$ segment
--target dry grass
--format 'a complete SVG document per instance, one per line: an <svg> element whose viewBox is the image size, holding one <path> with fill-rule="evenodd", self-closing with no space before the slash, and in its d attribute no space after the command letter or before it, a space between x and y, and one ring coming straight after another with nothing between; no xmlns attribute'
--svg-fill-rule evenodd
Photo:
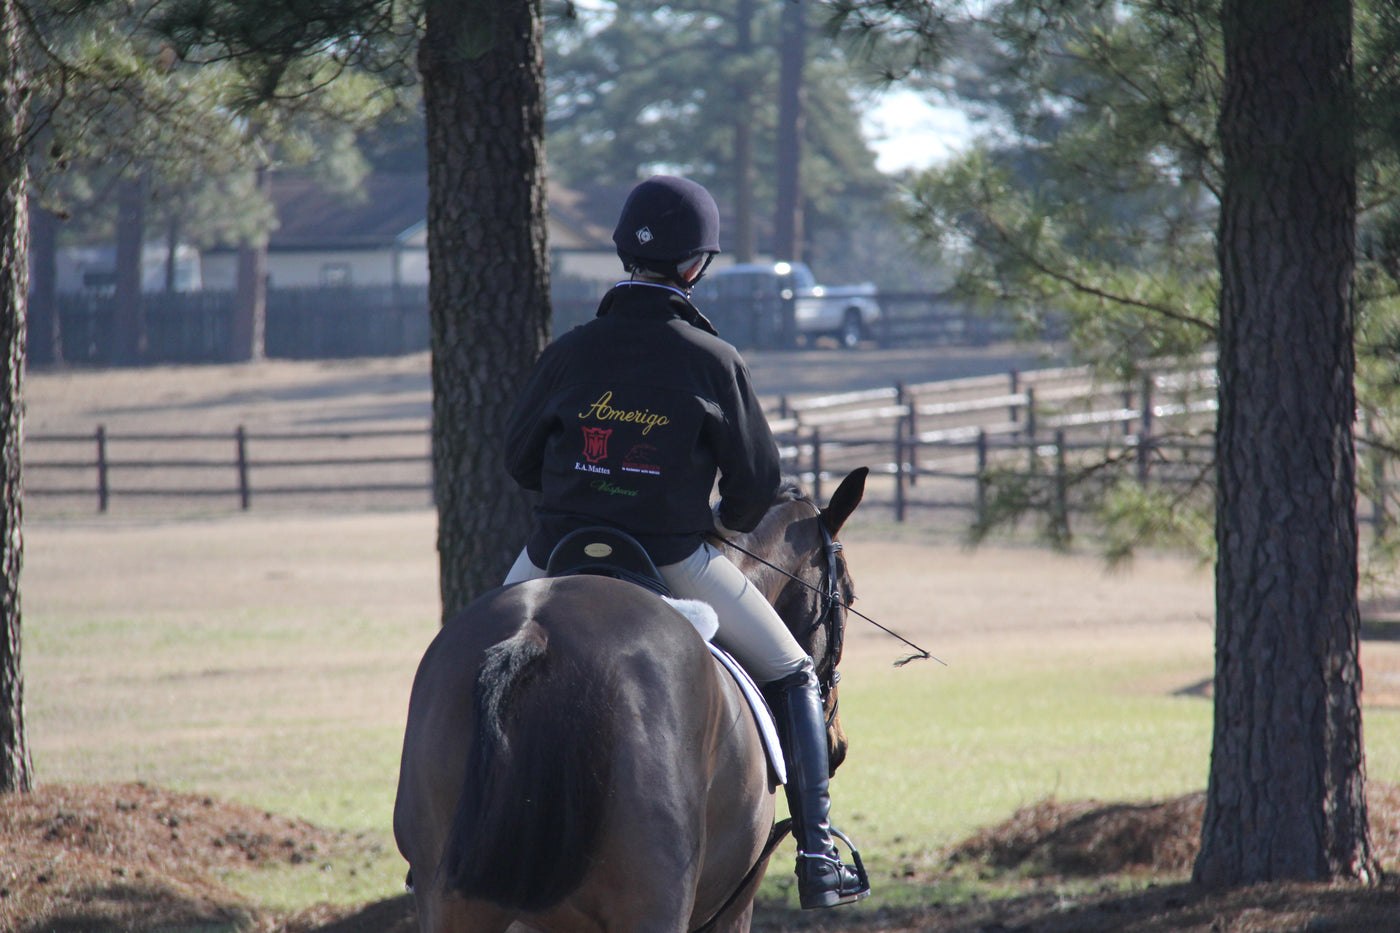
<svg viewBox="0 0 1400 933"><path fill-rule="evenodd" d="M324 764L353 744L358 768L392 794L393 751L413 664L436 625L436 592L431 513L227 516L213 521L136 513L89 520L40 521L27 529L26 662L36 758L43 783L35 793L0 799L0 930L10 933L66 933L247 930L259 933L408 933L413 923L406 898L287 912L248 902L228 880L237 869L298 864L341 877L384 854L385 835L359 829L388 810L377 802L375 817L337 812L333 801L302 799L293 788L330 783ZM827 929L945 933L1236 933L1400 930L1400 889L1390 882L1375 887L1282 885L1213 894L1184 884L1200 828L1198 794L1147 803L1061 799L1035 802L920 864L908 883L934 893L920 905L800 914L778 904L760 904L754 926L761 930ZM1172 663L1134 684L1143 695L1164 696L1209 675L1210 581L1180 561L1146 556L1129 576L1104 576L1095 561L1001 548L969 553L920 541L921 532L858 515L849 552L864 610L973 674L1029 657L1046 666L1149 649ZM390 427L427 416L426 359L41 375L29 380L29 430L148 429L323 428L332 423ZM901 647L862 625L850 635L845 665L850 686L885 675ZM1400 645L1369 642L1364 650L1368 709L1400 701ZM1372 842L1386 865L1400 865L1400 790L1377 783L1371 788ZM241 770L240 753L271 742L301 751L270 774L260 759ZM1370 751L1371 772L1393 780L1400 770L1381 742ZM814 389L844 387L803 368ZM901 677L934 677L933 667L910 668ZM256 629L256 649L240 639Z"/></svg>
<svg viewBox="0 0 1400 933"><path fill-rule="evenodd" d="M357 907L323 907L283 914L243 903L219 878L234 867L275 863L332 865L357 861L372 844L363 838L197 794L176 794L143 784L46 787L0 800L0 928L10 933L150 933L169 930L244 930L259 933L412 933L412 903L405 896ZM970 862L1012 880L1001 885L1005 896L895 909L804 914L761 902L754 921L757 930L926 931L930 933L1130 933L1281 933L1285 931L1387 931L1400 929L1400 891L1392 881L1369 888L1344 885L1270 885L1233 892L1209 892L1184 884L1199 829L1201 798L1196 795L1149 805L1041 802L957 845L947 855L948 872ZM1385 826L1400 822L1400 792L1386 787L1372 798L1373 815ZM1099 882L1070 895L1062 885L1066 875ZM1394 865L1394 833L1377 846Z"/></svg>

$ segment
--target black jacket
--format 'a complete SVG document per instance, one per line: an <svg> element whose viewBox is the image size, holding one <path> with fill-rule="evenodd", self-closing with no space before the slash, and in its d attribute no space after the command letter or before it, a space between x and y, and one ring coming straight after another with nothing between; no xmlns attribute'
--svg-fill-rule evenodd
<svg viewBox="0 0 1400 933"><path fill-rule="evenodd" d="M544 350L511 417L506 440L506 469L523 487L541 492L536 525L527 545L531 561L543 568L554 545L567 533L592 523L622 528L639 539L658 566L679 561L699 547L714 521L708 502L718 470L721 522L736 531L752 530L767 510L780 483L779 455L742 358L677 289L637 282L616 285L602 300L596 319L561 336Z"/></svg>

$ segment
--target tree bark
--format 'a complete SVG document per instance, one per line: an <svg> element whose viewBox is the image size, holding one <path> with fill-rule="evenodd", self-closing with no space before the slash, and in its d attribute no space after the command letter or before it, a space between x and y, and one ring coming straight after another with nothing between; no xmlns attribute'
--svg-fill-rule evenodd
<svg viewBox="0 0 1400 933"><path fill-rule="evenodd" d="M1219 238L1220 294L1215 718L1207 807L1195 879L1214 887L1281 880L1374 879L1379 876L1368 838L1361 728L1355 500L1352 276L1356 206L1350 0L1226 0L1223 7L1226 77L1219 125L1225 169Z"/></svg>
<svg viewBox="0 0 1400 933"><path fill-rule="evenodd" d="M775 236L774 254L776 259L798 262L803 260L803 208L801 165L805 120L804 72L806 48L806 0L785 0L781 20L780 74L778 127L775 156L777 161Z"/></svg>
<svg viewBox="0 0 1400 933"><path fill-rule="evenodd" d="M806 0L784 0L780 25L780 65L777 138L775 149L777 172L774 259L795 262L803 261L804 224L801 167L805 121L805 100L803 80L806 49ZM782 303L780 344L786 348L796 344L795 300L787 298Z"/></svg>
<svg viewBox="0 0 1400 933"><path fill-rule="evenodd" d="M739 0L735 14L736 36L735 48L741 65L741 73L733 86L734 176L735 191L734 206L735 227L729 248L738 263L753 262L757 249L754 209L755 147L754 141L751 63L754 50L754 0Z"/></svg>
<svg viewBox="0 0 1400 933"><path fill-rule="evenodd" d="M473 598L500 583L523 543L531 523L530 500L504 472L502 438L513 403L548 337L550 316L544 168L543 14L540 0L429 0L419 56L427 131L429 191L428 227L430 339L432 352L434 485L439 519L437 539L444 620Z"/></svg>
<svg viewBox="0 0 1400 933"><path fill-rule="evenodd" d="M28 179L25 118L29 105L21 42L21 23L15 0L0 0L0 355L4 386L0 393L0 614L5 634L0 639L0 794L31 789L31 762L25 735L21 652L20 573L23 559L21 442L22 434L22 382L25 348L25 317L28 281Z"/></svg>
<svg viewBox="0 0 1400 933"><path fill-rule="evenodd" d="M114 362L125 365L135 365L144 358L146 347L146 338L143 308L142 267L145 227L146 177L144 173L136 178L123 178L118 185L118 210L115 251L115 332L113 343L117 353Z"/></svg>
<svg viewBox="0 0 1400 933"><path fill-rule="evenodd" d="M234 362L250 362L264 359L266 354L267 254L267 239L265 235L256 240L244 240L239 247L237 257L236 297L230 337L230 359ZM256 168L256 186L265 197L270 198L271 174L267 165Z"/></svg>

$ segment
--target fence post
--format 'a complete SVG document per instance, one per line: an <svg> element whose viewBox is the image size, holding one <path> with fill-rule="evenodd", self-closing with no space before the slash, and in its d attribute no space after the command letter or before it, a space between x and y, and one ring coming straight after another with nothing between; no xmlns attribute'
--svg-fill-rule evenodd
<svg viewBox="0 0 1400 933"><path fill-rule="evenodd" d="M250 495L247 449L247 437L245 427L240 424L236 429L235 437L236 445L236 462L238 477L238 484L241 510L246 511L250 509Z"/></svg>
<svg viewBox="0 0 1400 933"><path fill-rule="evenodd" d="M1034 474L1038 472L1036 433L1035 389L1033 385L1026 390L1027 401L1026 406L1026 424L1023 433L1026 443L1028 462L1028 472Z"/></svg>
<svg viewBox="0 0 1400 933"><path fill-rule="evenodd" d="M108 511L109 499L109 472L107 450L107 438L105 426L98 424L95 435L97 459L96 463L97 471L97 484L98 506L99 512L104 513Z"/></svg>
<svg viewBox="0 0 1400 933"><path fill-rule="evenodd" d="M917 413L917 398L908 392L904 384L900 381L896 384L897 396L897 404L906 407L908 420L906 436L910 439L908 449L912 468L908 475L908 482L910 487L916 486L918 481L918 443L916 439L918 434Z"/></svg>
<svg viewBox="0 0 1400 933"><path fill-rule="evenodd" d="M812 451L813 497L819 505L822 500L822 463L820 429L813 426L811 435Z"/></svg>
<svg viewBox="0 0 1400 933"><path fill-rule="evenodd" d="M988 436L985 429L979 429L977 437L976 448L975 506L976 514L976 524L980 527L984 527L986 519L987 479L988 463Z"/></svg>
<svg viewBox="0 0 1400 933"><path fill-rule="evenodd" d="M1014 369L1009 371L1009 394L1013 396L1019 393L1020 375L1018 370ZM1013 402L1009 409L1009 419L1011 423L1015 423L1019 421L1019 407Z"/></svg>
<svg viewBox="0 0 1400 933"><path fill-rule="evenodd" d="M897 522L903 522L905 518L906 445L904 439L905 417L896 418L893 446L894 452L895 484L894 496L895 512L895 518ZM915 465L914 473L918 472ZM913 452L912 446L909 452Z"/></svg>
<svg viewBox="0 0 1400 933"><path fill-rule="evenodd" d="M1067 496L1067 471L1065 451L1065 435L1063 430L1057 430L1055 436L1056 458L1055 462L1054 513L1052 517L1052 535L1059 544L1066 544L1070 539Z"/></svg>
<svg viewBox="0 0 1400 933"><path fill-rule="evenodd" d="M1153 447L1153 378L1149 372L1143 376L1140 402L1140 413L1137 443L1137 469L1139 484L1146 485L1149 479L1151 458Z"/></svg>

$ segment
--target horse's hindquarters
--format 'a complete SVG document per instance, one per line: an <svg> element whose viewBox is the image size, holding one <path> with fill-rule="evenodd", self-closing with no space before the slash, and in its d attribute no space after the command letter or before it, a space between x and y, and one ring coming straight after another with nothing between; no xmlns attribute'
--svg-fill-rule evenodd
<svg viewBox="0 0 1400 933"><path fill-rule="evenodd" d="M502 916L519 916L544 933L585 928L684 930L702 909L717 909L752 863L773 815L766 766L751 717L686 621L654 596L633 585L597 576L534 581L492 592L443 629L421 662L411 698L395 816L395 833L423 898L435 899L428 912L445 917L463 917L459 898L498 906L473 912L471 925L436 929L494 929Z"/></svg>

